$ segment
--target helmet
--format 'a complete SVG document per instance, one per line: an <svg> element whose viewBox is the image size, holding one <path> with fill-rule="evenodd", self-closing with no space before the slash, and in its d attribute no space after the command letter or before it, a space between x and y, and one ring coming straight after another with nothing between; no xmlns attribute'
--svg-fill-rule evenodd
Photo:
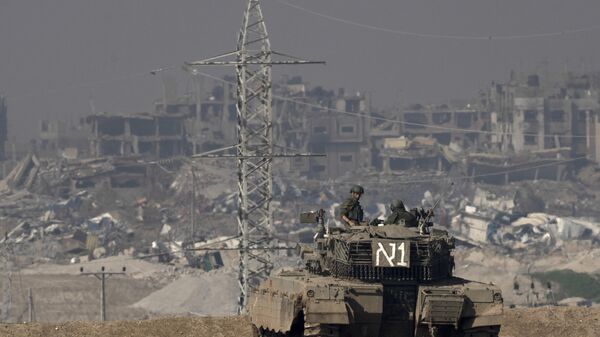
<svg viewBox="0 0 600 337"><path fill-rule="evenodd" d="M404 205L402 201L398 199L394 199L390 205L390 209L393 210L401 209L405 209Z"/></svg>
<svg viewBox="0 0 600 337"><path fill-rule="evenodd" d="M358 185L353 185L350 191L352 193L364 194L364 188L362 186Z"/></svg>

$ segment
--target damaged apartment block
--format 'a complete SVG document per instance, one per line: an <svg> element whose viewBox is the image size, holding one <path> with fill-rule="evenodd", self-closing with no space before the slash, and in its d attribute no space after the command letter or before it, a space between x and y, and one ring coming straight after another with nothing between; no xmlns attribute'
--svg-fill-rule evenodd
<svg viewBox="0 0 600 337"><path fill-rule="evenodd" d="M326 157L304 158L296 158L291 161L291 170L299 174L321 179L337 177L347 172L352 172L365 167L371 167L371 153L368 144L370 128L368 96L360 93L353 95L346 95L343 89L339 90L336 96L332 91L327 91L319 87L307 92L306 87L299 78L293 78L279 88L285 95L313 104L309 106L286 101L277 102L274 111L279 125L274 131L274 136L278 143L283 143L287 147L306 151L317 154L326 154ZM366 117L359 117L337 113L326 109L315 108L316 105L355 114L362 114Z"/></svg>
<svg viewBox="0 0 600 337"><path fill-rule="evenodd" d="M487 142L486 134L479 132L489 127L489 115L486 111L472 107L471 104L466 103L455 106L439 105L423 106L418 104L399 112L397 119L401 128L396 127L389 122L380 123L372 128L371 141L374 151L374 165L387 173L396 173L412 169L436 171L445 171L458 159L455 154L466 148L478 148Z"/></svg>
<svg viewBox="0 0 600 337"><path fill-rule="evenodd" d="M569 158L590 160L598 162L599 157L597 133L599 122L598 118L599 110L597 89L592 86L594 74L584 75L569 73L557 84L549 81L543 82L538 75L528 75L525 80L521 80L513 73L509 82L505 84L494 83L488 95L487 108L491 117L491 130L490 147L486 153L469 153L469 173L474 176L506 171L518 171L498 176L482 178L485 182L506 183L512 181L534 179L544 179L561 180L570 165L556 163Z"/></svg>
<svg viewBox="0 0 600 337"><path fill-rule="evenodd" d="M92 126L91 151L95 157L109 156L119 156L140 155L166 158L185 154L185 140L184 120L186 116L182 114L156 113L154 114L110 115L95 115L88 117L87 121Z"/></svg>
<svg viewBox="0 0 600 337"><path fill-rule="evenodd" d="M506 84L494 84L489 95L489 107L492 117L492 131L496 134L492 136L491 142L494 147L505 151L511 150L517 153L546 150L567 151L571 157L585 156L594 160L598 159L596 139L595 135L597 131L599 107L597 90L592 87L592 75L568 74L558 87L552 83L543 84L538 75L529 75L526 81L519 81L513 73L511 81Z"/></svg>
<svg viewBox="0 0 600 337"><path fill-rule="evenodd" d="M191 145L191 154L197 154L237 143L236 127L237 123L237 119L235 89L233 85L228 83L220 84L215 85L210 92L205 92L203 80L195 77L196 84L198 88L193 109L190 114L190 118L186 122L187 137Z"/></svg>
<svg viewBox="0 0 600 337"><path fill-rule="evenodd" d="M470 104L465 104L466 108L454 108L448 105L434 106L428 106L414 105L409 109L402 112L403 130L404 135L412 138L417 136L434 138L439 143L443 145L448 145L452 142L456 142L463 147L478 147L485 143L485 135L479 132L489 127L489 116L487 112L480 109L472 108Z"/></svg>

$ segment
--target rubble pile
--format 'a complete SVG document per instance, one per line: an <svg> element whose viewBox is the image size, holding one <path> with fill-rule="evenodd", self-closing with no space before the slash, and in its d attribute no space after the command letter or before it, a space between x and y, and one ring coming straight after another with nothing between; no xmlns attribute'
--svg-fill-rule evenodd
<svg viewBox="0 0 600 337"><path fill-rule="evenodd" d="M38 160L35 155L27 155L0 184L0 221L3 231L0 241L4 247L9 245L22 256L59 261L71 261L147 251L153 238L157 237L163 223L170 221L176 223L178 218L170 214L164 203L160 192L165 191L169 177L155 174L151 167L132 158L110 158L87 160Z"/></svg>
<svg viewBox="0 0 600 337"><path fill-rule="evenodd" d="M595 246L600 244L600 224L593 218L560 215L551 213L553 206L548 207L547 202L553 202L555 196L541 197L539 188L537 191L527 186L502 195L497 194L480 186L475 188L471 196L462 195L452 198L448 201L454 204L456 210L448 227L458 238L474 245L481 246L490 244L511 252L517 252L521 251L546 253L563 246L565 242L576 240L584 240L589 241Z"/></svg>

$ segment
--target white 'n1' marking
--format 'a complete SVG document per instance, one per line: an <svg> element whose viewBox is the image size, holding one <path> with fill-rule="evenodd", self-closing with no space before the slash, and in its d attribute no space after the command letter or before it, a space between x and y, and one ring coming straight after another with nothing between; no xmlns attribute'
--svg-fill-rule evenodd
<svg viewBox="0 0 600 337"><path fill-rule="evenodd" d="M378 249L376 252L376 266L380 266L380 255L382 252L390 267L391 266L394 266L394 260L396 256L396 243L389 243L391 249L391 253L389 256L382 243L378 243ZM397 250L401 252L400 261L395 264L398 266L406 266L408 265L405 259L405 251L404 249L405 245L403 241L398 247Z"/></svg>

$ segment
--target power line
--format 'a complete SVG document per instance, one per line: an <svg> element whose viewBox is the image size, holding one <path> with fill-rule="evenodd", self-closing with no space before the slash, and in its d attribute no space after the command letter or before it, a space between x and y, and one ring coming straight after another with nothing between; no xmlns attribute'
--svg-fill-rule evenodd
<svg viewBox="0 0 600 337"><path fill-rule="evenodd" d="M291 102L319 109L351 116L373 120L409 126L421 127L440 130L473 133L491 135L517 135L513 132L503 132L452 127L428 124L424 123L410 122L394 119L376 116L364 113L357 113L340 110L287 97L275 95L271 95L274 99ZM51 89L47 90L48 93L53 92L59 92L70 88L91 87L98 85L111 83L125 80L143 75L151 74L155 75L160 72L175 69L177 66L167 66L169 67L156 68L149 72L147 71L121 77L78 85L69 86L58 89ZM194 73L224 83L236 85L235 82L225 80L219 77L203 72L197 71ZM31 93L18 96L4 96L4 97L16 99L37 96L37 94ZM584 138L594 139L600 136L588 135L590 136L580 135L568 135L569 138ZM536 133L519 133L518 135L539 137L540 135ZM552 138L562 135L554 134L545 134L541 137L548 138ZM218 149L213 152L218 152L225 149ZM233 148L239 145L232 145Z"/></svg>
<svg viewBox="0 0 600 337"><path fill-rule="evenodd" d="M571 162L580 161L578 160L587 159L584 156L580 157L558 161L537 165L513 169L490 173L475 175L468 175L457 177L445 177L429 179L397 182L400 184L404 184L425 183L433 181L454 180L468 180L478 178L496 176L519 172L542 168L555 166Z"/></svg>
<svg viewBox="0 0 600 337"><path fill-rule="evenodd" d="M95 277L101 281L100 292L100 315L101 321L106 321L106 279L111 276L116 275L125 275L126 267L122 267L122 272L110 272L106 271L104 266L102 266L101 271L97 272L84 272L84 268L80 266L80 276L88 276L90 275Z"/></svg>
<svg viewBox="0 0 600 337"><path fill-rule="evenodd" d="M542 168L555 166L586 159L586 157L582 156L580 157L574 158L551 162L537 165L518 168L489 173L473 175L467 175L455 177L450 177L446 175L441 177L433 175L429 178L425 178L414 180L394 180L383 182L370 182L374 184L379 183L389 187L391 185L402 185L437 182L447 180L469 180L477 178L496 176L519 172ZM295 180L289 177L285 178L289 180Z"/></svg>
<svg viewBox="0 0 600 337"><path fill-rule="evenodd" d="M596 25L592 26L574 29L568 29L560 31L528 34L496 36L491 35L485 36L454 35L421 33L412 31L402 30L398 30L349 20L311 10L291 3L283 0L272 0L281 4L309 14L333 21L362 28L393 34L421 38L441 39L460 40L517 40L545 38L568 35L592 31L600 29L600 25Z"/></svg>
<svg viewBox="0 0 600 337"><path fill-rule="evenodd" d="M539 136L539 133L521 133L517 134L513 132L503 132L469 129L463 128L434 125L424 123L410 122L388 118L375 116L370 113L358 113L345 111L323 106L318 104L311 103L288 97L273 95L272 97L279 100L291 102L331 112L373 120L393 123L402 125L428 128L448 131L465 132L492 135L510 135ZM207 73L201 72L197 72L197 74L228 84L235 84L235 83ZM599 136L574 135L570 135L569 138L595 138ZM561 135L549 134L544 134L543 138L553 138Z"/></svg>
<svg viewBox="0 0 600 337"><path fill-rule="evenodd" d="M90 88L96 87L102 85L129 80L134 78L147 76L149 75L153 75L153 71L150 72L146 71L141 71L143 72L138 72L127 75L120 76L103 80L89 82L70 85L65 86L60 88L48 88L44 90L35 92L26 93L21 95L11 95L3 96L9 99L16 100L50 94L59 92L71 89ZM171 68L159 68L166 70Z"/></svg>

